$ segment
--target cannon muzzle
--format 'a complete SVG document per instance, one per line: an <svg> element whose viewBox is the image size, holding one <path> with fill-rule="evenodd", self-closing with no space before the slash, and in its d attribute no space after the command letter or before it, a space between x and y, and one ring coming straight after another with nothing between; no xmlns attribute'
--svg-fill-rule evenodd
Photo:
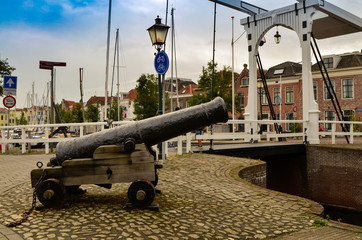
<svg viewBox="0 0 362 240"><path fill-rule="evenodd" d="M138 121L134 123L121 126L106 130L67 141L58 143L56 150L56 158L50 162L54 163L57 162L59 166L66 160L92 157L95 150L102 145L111 145L115 144L122 145L126 145L129 143L145 143L148 147L194 130L220 122L227 122L228 118L227 110L223 98L217 97L213 101L166 114Z"/></svg>

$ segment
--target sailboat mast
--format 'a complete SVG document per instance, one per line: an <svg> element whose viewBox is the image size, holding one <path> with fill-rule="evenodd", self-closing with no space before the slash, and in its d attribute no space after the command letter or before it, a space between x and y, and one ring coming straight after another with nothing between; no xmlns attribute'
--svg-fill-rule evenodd
<svg viewBox="0 0 362 240"><path fill-rule="evenodd" d="M170 94L171 100L171 113L174 110L173 105L173 95L174 97L173 90L173 63L174 63L173 59L173 55L174 51L173 52L174 46L174 39L173 41L174 35L174 25L173 18L174 8L172 8L171 11L172 22L171 27L172 31L171 34L171 77L170 81L171 87L170 85L171 91L170 89L171 95Z"/></svg>
<svg viewBox="0 0 362 240"><path fill-rule="evenodd" d="M108 102L107 104L108 96L108 81L109 63L109 52L110 38L110 34L111 16L111 12L112 0L109 0L109 4L108 21L108 26L107 37L107 41L106 60L106 64L105 88L105 105L103 117L104 115L104 120L108 119L107 118L107 112Z"/></svg>
<svg viewBox="0 0 362 240"><path fill-rule="evenodd" d="M175 31L174 18L174 14L172 17L173 34L174 57L175 61L174 59L175 67L176 83L175 82L176 86L176 107L179 107L179 102L178 89L179 91L178 86L179 85L178 82L177 66L176 49L176 40Z"/></svg>
<svg viewBox="0 0 362 240"><path fill-rule="evenodd" d="M120 96L119 85L120 87L119 78L119 66L120 68L119 61L119 28L117 28L116 35L116 45L117 63L117 121L121 120L120 119Z"/></svg>

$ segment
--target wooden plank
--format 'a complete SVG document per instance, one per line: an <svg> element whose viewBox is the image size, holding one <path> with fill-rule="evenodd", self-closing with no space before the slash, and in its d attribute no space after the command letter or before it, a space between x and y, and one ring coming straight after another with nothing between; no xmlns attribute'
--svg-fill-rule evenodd
<svg viewBox="0 0 362 240"><path fill-rule="evenodd" d="M67 160L62 163L63 168L68 168L86 166L94 166L92 167L101 166L105 166L122 165L126 165L130 164L130 158L129 156L124 156L124 157L105 159L95 159L97 160L91 159L79 159Z"/></svg>
<svg viewBox="0 0 362 240"><path fill-rule="evenodd" d="M138 179L146 179L151 181L155 181L155 172L153 163L143 163L138 164L121 165L107 166L99 166L93 167L89 166L85 167L80 167L64 168L60 167L46 168L47 173L46 175L46 179L51 178L56 178L61 180L65 186L88 184L114 183L127 182L132 182ZM34 187L43 173L43 169L35 169L31 171L31 181L32 187ZM108 169L112 170L112 174L109 180L108 178L107 171Z"/></svg>
<svg viewBox="0 0 362 240"><path fill-rule="evenodd" d="M155 181L155 172L154 157L149 152L144 144L137 144L134 152L130 153L125 153L121 146L114 145L102 146L97 149L94 154L94 158L76 159L64 161L61 167L46 168L47 173L46 178L56 178L61 180L66 186L88 184L116 183L123 182L131 182L140 179L146 179L151 181ZM31 173L31 178L32 186L34 187L43 173L43 169L34 169ZM108 173L109 170L113 171L109 178Z"/></svg>
<svg viewBox="0 0 362 240"><path fill-rule="evenodd" d="M73 185L92 184L113 183L128 182L132 182L138 179L146 179L151 181L155 180L154 164L147 163L145 164L132 164L125 168L125 165L119 166L108 167L104 166L100 166L93 168L75 168L70 171L65 172L62 180L65 185ZM108 180L107 170L110 169L113 173Z"/></svg>
<svg viewBox="0 0 362 240"><path fill-rule="evenodd" d="M46 179L50 178L54 178L61 179L63 176L63 172L62 167L56 166L58 167L46 168L47 173L46 174ZM31 172L31 181L32 187L35 187L36 184L40 178L43 173L43 169L39 168L40 169L33 169Z"/></svg>
<svg viewBox="0 0 362 240"><path fill-rule="evenodd" d="M154 172L154 164L152 163L141 163L137 164L122 165L106 166L98 166L94 167L88 166L83 166L71 168L63 169L63 176L66 177L71 176L94 175L106 175L107 169L111 169L113 173L113 174L120 173L118 174L134 173L146 171L149 171Z"/></svg>

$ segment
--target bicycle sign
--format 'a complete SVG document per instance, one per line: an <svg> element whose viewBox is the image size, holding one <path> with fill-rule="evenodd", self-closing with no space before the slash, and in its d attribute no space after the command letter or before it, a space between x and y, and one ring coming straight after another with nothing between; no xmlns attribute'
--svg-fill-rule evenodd
<svg viewBox="0 0 362 240"><path fill-rule="evenodd" d="M169 65L169 60L168 56L164 51L160 51L156 56L154 61L154 65L157 73L163 75L161 74L165 74L167 72Z"/></svg>

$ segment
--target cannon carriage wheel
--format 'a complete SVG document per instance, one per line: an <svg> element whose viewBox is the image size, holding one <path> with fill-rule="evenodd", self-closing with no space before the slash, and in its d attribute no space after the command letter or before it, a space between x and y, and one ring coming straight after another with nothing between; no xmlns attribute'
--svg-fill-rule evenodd
<svg viewBox="0 0 362 240"><path fill-rule="evenodd" d="M50 178L45 180L40 183L36 190L36 194L40 202L46 207L56 208L60 208L63 204L65 195L65 188L61 180L53 178Z"/></svg>
<svg viewBox="0 0 362 240"><path fill-rule="evenodd" d="M155 189L153 185L150 181L146 180L137 180L131 184L128 190L128 198L131 203L136 207L146 207L152 204L153 201L155 196Z"/></svg>

